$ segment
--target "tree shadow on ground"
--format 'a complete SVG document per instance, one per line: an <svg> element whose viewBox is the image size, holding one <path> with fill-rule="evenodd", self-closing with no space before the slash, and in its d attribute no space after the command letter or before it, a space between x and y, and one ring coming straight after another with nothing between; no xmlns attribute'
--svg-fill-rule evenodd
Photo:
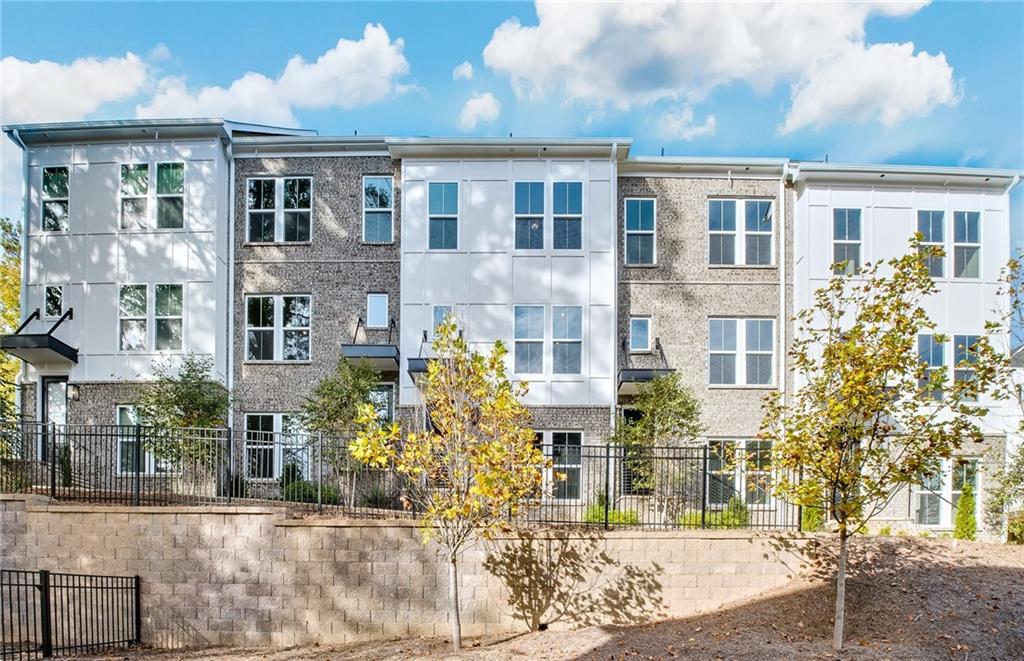
<svg viewBox="0 0 1024 661"><path fill-rule="evenodd" d="M507 604L514 618L523 622L530 631L542 630L555 623L564 623L574 626L588 626L600 624L632 624L657 620L664 612L660 565L652 562L647 569L616 560L604 550L604 536L594 531L523 531L517 539L498 540L484 562L484 569L501 580L508 593Z"/></svg>

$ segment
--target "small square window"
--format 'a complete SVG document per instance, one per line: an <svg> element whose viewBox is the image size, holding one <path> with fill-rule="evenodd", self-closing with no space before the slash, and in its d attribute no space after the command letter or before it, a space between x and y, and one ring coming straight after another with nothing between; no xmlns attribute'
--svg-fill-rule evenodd
<svg viewBox="0 0 1024 661"><path fill-rule="evenodd" d="M367 294L367 313L366 324L368 328L387 328L389 316L388 313L388 294Z"/></svg>
<svg viewBox="0 0 1024 661"><path fill-rule="evenodd" d="M629 341L630 351L640 353L651 351L652 346L650 330L651 321L649 317L630 317L630 332Z"/></svg>

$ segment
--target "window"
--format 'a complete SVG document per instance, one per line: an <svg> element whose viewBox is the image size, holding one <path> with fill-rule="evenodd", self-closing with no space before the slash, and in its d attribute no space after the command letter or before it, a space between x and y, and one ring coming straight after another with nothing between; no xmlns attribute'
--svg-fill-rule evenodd
<svg viewBox="0 0 1024 661"><path fill-rule="evenodd" d="M429 186L428 196L429 216L429 230L428 245L429 249L458 249L458 183L451 182L447 183L431 182Z"/></svg>
<svg viewBox="0 0 1024 661"><path fill-rule="evenodd" d="M582 443L582 432L551 432L550 457L552 458L553 470L564 475L564 479L555 481L553 497L559 500L579 499L581 487Z"/></svg>
<svg viewBox="0 0 1024 661"><path fill-rule="evenodd" d="M140 440L136 435L135 426L139 424L137 413L135 407L130 405L117 405L116 410L116 417L118 444L117 449L118 454L117 461L118 471L123 474L139 473L150 475L169 471L172 466L168 460L158 459L143 446L139 448Z"/></svg>
<svg viewBox="0 0 1024 661"><path fill-rule="evenodd" d="M121 229L144 229L148 227L149 164L122 164L120 171L121 217Z"/></svg>
<svg viewBox="0 0 1024 661"><path fill-rule="evenodd" d="M363 178L363 241L367 243L375 243L384 244L393 242L393 214L394 208L393 185L393 176L368 176Z"/></svg>
<svg viewBox="0 0 1024 661"><path fill-rule="evenodd" d="M944 347L942 343L937 341L935 336L930 334L919 334L918 339L918 348L919 360L926 365L925 377L919 381L919 387L928 388L934 374L943 375L944 361ZM926 395L930 398L936 400L942 399L942 390L940 386L927 391Z"/></svg>
<svg viewBox="0 0 1024 661"><path fill-rule="evenodd" d="M768 504L771 478L771 463L772 441L748 440L745 443L745 455L741 471L741 478L744 484L745 500L749 506L764 505Z"/></svg>
<svg viewBox="0 0 1024 661"><path fill-rule="evenodd" d="M974 380L975 372L971 365L978 361L977 346L981 336L975 335L954 335L954 378L956 382L968 382ZM965 398L971 401L977 400L973 395Z"/></svg>
<svg viewBox="0 0 1024 661"><path fill-rule="evenodd" d="M553 249L582 250L582 182L554 182L553 187Z"/></svg>
<svg viewBox="0 0 1024 661"><path fill-rule="evenodd" d="M625 199L625 262L627 266L654 265L656 258L656 201L652 198Z"/></svg>
<svg viewBox="0 0 1024 661"><path fill-rule="evenodd" d="M453 314L452 310L452 306L446 305L434 305L432 308L432 319L431 334L433 335L437 327L442 324Z"/></svg>
<svg viewBox="0 0 1024 661"><path fill-rule="evenodd" d="M637 444L633 444L622 447L621 479L622 495L644 496L652 494L653 479L655 475L656 453L653 449ZM622 420L627 423L637 423L644 417L639 410L630 408L622 410Z"/></svg>
<svg viewBox="0 0 1024 661"><path fill-rule="evenodd" d="M861 263L861 209L833 209L833 265L834 273L839 274L854 275L860 272Z"/></svg>
<svg viewBox="0 0 1024 661"><path fill-rule="evenodd" d="M957 278L978 278L980 273L980 212L954 211L954 271L953 276Z"/></svg>
<svg viewBox="0 0 1024 661"><path fill-rule="evenodd" d="M374 405L375 410L381 422L392 422L394 419L394 384L388 383L383 383L373 387L370 391L369 398L369 402Z"/></svg>
<svg viewBox="0 0 1024 661"><path fill-rule="evenodd" d="M648 352L652 349L651 334L651 321L650 317L631 317L629 323L629 343L630 351L636 353Z"/></svg>
<svg viewBox="0 0 1024 661"><path fill-rule="evenodd" d="M539 250L544 248L544 184L540 182L516 182L514 187L515 223L515 248L522 250Z"/></svg>
<svg viewBox="0 0 1024 661"><path fill-rule="evenodd" d="M285 413L261 413L245 415L245 449L246 477L255 480L280 480L286 466L292 466L291 477L302 479L310 477L310 449L309 436L302 427L299 416Z"/></svg>
<svg viewBox="0 0 1024 661"><path fill-rule="evenodd" d="M45 286L45 298L44 302L45 316L53 318L60 317L63 313L63 291L62 286L57 285Z"/></svg>
<svg viewBox="0 0 1024 661"><path fill-rule="evenodd" d="M68 221L70 208L69 203L69 167L47 167L42 170L42 231L67 231L69 226Z"/></svg>
<svg viewBox="0 0 1024 661"><path fill-rule="evenodd" d="M553 344L553 370L555 374L582 374L582 306L552 306Z"/></svg>
<svg viewBox="0 0 1024 661"><path fill-rule="evenodd" d="M144 351L147 347L147 321L148 313L146 285L121 285L119 293L119 348L123 351Z"/></svg>
<svg viewBox="0 0 1024 661"><path fill-rule="evenodd" d="M181 229L184 225L185 163L157 163L157 184L156 188L157 202L157 227L164 229Z"/></svg>
<svg viewBox="0 0 1024 661"><path fill-rule="evenodd" d="M771 200L756 199L752 200L714 199L709 201L708 216L709 246L709 265L734 265L739 263L749 266L764 266L773 264L773 231L772 204ZM737 224L737 218L738 209L742 209L744 222ZM738 261L738 252L743 250L742 261Z"/></svg>
<svg viewBox="0 0 1024 661"><path fill-rule="evenodd" d="M749 507L763 507L770 506L772 442L748 438L747 440L709 440L708 464L707 501L709 506L718 509L726 507L732 498L740 498Z"/></svg>
<svg viewBox="0 0 1024 661"><path fill-rule="evenodd" d="M247 185L247 241L253 243L271 243L275 242L294 243L309 242L311 237L312 181L311 177L283 177L281 178L257 178L249 179Z"/></svg>
<svg viewBox="0 0 1024 661"><path fill-rule="evenodd" d="M515 306L514 311L514 362L515 372L521 374L543 374L544 306Z"/></svg>
<svg viewBox="0 0 1024 661"><path fill-rule="evenodd" d="M310 359L311 298L307 295L257 295L246 297L246 359L252 361L306 361Z"/></svg>
<svg viewBox="0 0 1024 661"><path fill-rule="evenodd" d="M920 210L917 212L918 218L918 231L922 236L922 248L940 248L944 250L944 211L936 211ZM933 255L925 258L932 278L939 278L944 276L944 257Z"/></svg>
<svg viewBox="0 0 1024 661"><path fill-rule="evenodd" d="M709 322L709 383L713 385L725 385L738 384L764 386L774 383L774 319L727 319L711 318Z"/></svg>
<svg viewBox="0 0 1024 661"><path fill-rule="evenodd" d="M367 328L387 328L389 316L388 313L388 294L367 294L367 301L366 324Z"/></svg>
<svg viewBox="0 0 1024 661"><path fill-rule="evenodd" d="M183 328L183 286L174 284L157 284L155 288L155 311L156 349L178 351L182 350Z"/></svg>
<svg viewBox="0 0 1024 661"><path fill-rule="evenodd" d="M978 459L957 458L937 460L926 470L920 474L918 483L915 487L916 522L920 525L946 527L953 527L956 510L965 487L970 486L974 492L976 508L981 501L978 495Z"/></svg>

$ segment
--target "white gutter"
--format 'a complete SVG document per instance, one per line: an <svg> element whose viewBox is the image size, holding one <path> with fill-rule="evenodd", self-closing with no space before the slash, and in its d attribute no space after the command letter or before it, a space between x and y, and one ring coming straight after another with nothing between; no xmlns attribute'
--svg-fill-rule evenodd
<svg viewBox="0 0 1024 661"><path fill-rule="evenodd" d="M226 370L226 386L229 396L229 403L227 423L229 429L233 429L233 414L234 352L235 286L235 255L234 232L235 204L235 164L232 138L229 136L225 151L225 155L228 161L228 200L227 223L228 258L228 282L227 336L226 349L227 353Z"/></svg>
<svg viewBox="0 0 1024 661"><path fill-rule="evenodd" d="M786 333L788 315L786 306L787 266L786 201L786 179L788 172L788 165L783 163L782 171L779 181L779 234L780 238L779 261L779 331L778 335L779 353L779 369L778 386L779 390L784 400L786 391L787 370Z"/></svg>
<svg viewBox="0 0 1024 661"><path fill-rule="evenodd" d="M20 295L20 311L19 318L23 320L27 310L28 304L27 286L29 270L28 262L29 256L28 242L29 234L29 197L30 193L29 178L29 161L26 145L22 140L18 129L12 129L9 133L12 139L20 148L22 152L23 170L22 188L23 192L23 211L21 241L21 272ZM15 415L20 415L22 411L22 386L28 379L27 363L22 359L20 370L16 378L15 399Z"/></svg>

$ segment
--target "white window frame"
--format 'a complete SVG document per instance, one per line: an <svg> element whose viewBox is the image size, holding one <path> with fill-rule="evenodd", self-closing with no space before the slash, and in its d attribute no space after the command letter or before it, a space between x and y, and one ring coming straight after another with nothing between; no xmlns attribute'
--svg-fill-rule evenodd
<svg viewBox="0 0 1024 661"><path fill-rule="evenodd" d="M65 233L70 230L71 208L70 200L71 198L71 179L72 169L70 165L54 165L41 168L40 179L40 231L48 233ZM67 197L48 197L45 192L45 178L47 170L57 170L62 169L67 171L67 176L68 186ZM45 211L47 202L64 202L66 206L67 212L65 218L65 226L60 229L47 229L45 222Z"/></svg>
<svg viewBox="0 0 1024 661"><path fill-rule="evenodd" d="M777 335L778 330L775 317L752 316L744 317L710 316L706 324L707 340L707 360L708 368L706 376L708 387L714 389L772 389L777 386L778 374L778 362L776 353ZM746 344L747 332L746 321L769 321L772 325L772 339L770 352L748 350ZM733 321L736 325L736 351L711 350L711 321ZM772 377L769 383L761 384L755 384L747 383L746 355L770 355ZM711 383L711 355L735 355L735 383Z"/></svg>
<svg viewBox="0 0 1024 661"><path fill-rule="evenodd" d="M551 183L551 224L552 250L558 254L571 253L579 253L585 251L586 241L585 219L587 211L586 197L588 188L583 180L558 180ZM580 214L555 214L555 205L554 193L556 184L579 184L581 192ZM578 219L580 226L580 248L558 248L555 244L556 221L561 220Z"/></svg>
<svg viewBox="0 0 1024 661"><path fill-rule="evenodd" d="M551 429L549 430L535 430L536 434L542 435L541 449L545 457L552 460L552 465L544 470L543 481L543 501L553 503L581 502L585 495L585 491L583 463L586 459L583 449L586 443L584 430L575 429ZM553 439L555 434L577 434L580 440L579 445L565 445L565 447L579 447L579 458L578 463L568 464L555 464L554 449L555 445ZM563 469L578 470L578 495L574 498L568 497L564 498L556 496L556 488L559 481L555 479L555 472L567 472Z"/></svg>
<svg viewBox="0 0 1024 661"><path fill-rule="evenodd" d="M512 209L513 213L512 236L513 250L517 252L530 253L537 253L544 250L547 246L548 226L548 189L547 182L542 180L514 180L512 184ZM521 184L531 185L540 184L542 188L542 206L540 214L528 213L518 213L516 207L516 187ZM517 232L519 220L539 220L541 224L541 246L537 248L520 248L517 243L518 236Z"/></svg>
<svg viewBox="0 0 1024 661"><path fill-rule="evenodd" d="M981 490L981 479L982 475L980 458L972 456L965 456L948 459L941 459L939 464L941 484L940 490L927 489L921 482L915 483L912 489L912 519L915 525L929 529L952 529L955 524L955 509L952 501L961 495L962 491L954 491L953 486L954 470L962 469L962 465L974 463L974 486L975 512L976 520L980 520ZM920 523L921 498L926 495L937 495L939 500L939 521L934 523Z"/></svg>
<svg viewBox="0 0 1024 661"><path fill-rule="evenodd" d="M394 243L394 226L395 196L394 175L372 175L368 174L362 176L361 184L362 202L362 221L361 234L362 242L369 245L389 245ZM391 203L390 207L384 208L372 208L368 209L366 206L366 183L367 179L387 179L391 180ZM389 239L386 241L368 241L366 234L367 212L379 213L388 212L390 220Z"/></svg>
<svg viewBox="0 0 1024 661"><path fill-rule="evenodd" d="M653 349L653 320L651 316L629 316L629 336L628 343L629 353L639 354L646 353L650 353ZM634 334L633 321L647 322L647 341L645 347L635 347L633 342Z"/></svg>
<svg viewBox="0 0 1024 661"><path fill-rule="evenodd" d="M114 423L118 432L116 464L116 474L120 476L131 476L136 474L134 470L127 471L123 470L124 452L123 442L135 442L135 433L134 429L138 424L136 408L134 405L120 404L115 406L115 418ZM153 453L142 446L142 467L138 474L147 477L171 475L178 473L178 471L172 470L164 463L157 460ZM130 416L134 421L130 426L130 437L124 437L119 433L127 426L121 424L121 411L131 411Z"/></svg>
<svg viewBox="0 0 1024 661"><path fill-rule="evenodd" d="M930 374L935 371L945 372L947 377L947 383L949 383L949 373L950 367L947 355L947 346L950 342L935 342L935 335L942 335L939 333L919 333L917 337L917 347L918 359L922 362L926 363L926 378L930 378ZM921 345L922 339L927 337L932 344L938 344L941 351L941 364L933 366L930 362L931 357L929 353L927 361L922 359L921 352ZM928 398L935 400L941 400L944 396L944 392L941 390L935 392L930 391L925 393ZM919 387L924 387L927 383L919 381Z"/></svg>
<svg viewBox="0 0 1024 661"><path fill-rule="evenodd" d="M580 305L552 305L550 317L552 345L552 373L560 377L564 377L581 376L584 371L584 367L586 360L584 353L584 345L583 340L585 333L585 322L584 307ZM562 308L579 310L580 320L580 333L578 337L559 338L555 336L555 331L554 326L556 315L556 311ZM555 365L554 352L555 346L560 344L574 344L579 345L580 364L578 372L558 372Z"/></svg>
<svg viewBox="0 0 1024 661"><path fill-rule="evenodd" d="M623 264L627 267L653 267L657 265L657 238L658 216L658 201L656 197L646 196L634 196L623 198L623 229L624 233L623 250ZM651 230L628 230L628 206L630 201L644 202L649 201L653 202L653 225ZM630 235L652 237L652 262L630 262L628 256L628 244Z"/></svg>
<svg viewBox="0 0 1024 661"><path fill-rule="evenodd" d="M118 315L117 316L115 336L116 340L117 352L122 353L134 354L148 351L151 344L150 340L151 326L149 319L151 315L150 297L149 286L147 283L118 283L116 303ZM142 316L123 316L120 304L122 290L127 287L142 287L145 292L146 313ZM136 321L142 320L145 326L144 332L145 336L144 346L139 349L125 349L122 345L122 321Z"/></svg>
<svg viewBox="0 0 1024 661"><path fill-rule="evenodd" d="M762 503L749 502L749 494L753 493L749 476L766 474L771 478L773 471L770 461L771 454L771 441L754 438L715 437L707 440L709 455L714 453L712 446L718 444L731 449L732 466L718 471L708 471L724 476L731 474L733 486L737 496L741 498L748 511L773 511L777 504L770 488L764 489L765 499ZM769 464L766 469L752 470L748 467L748 453L753 452L747 444L769 443ZM709 510L724 511L728 506L728 501L712 503L710 498L711 490L711 479L706 480L704 499Z"/></svg>
<svg viewBox="0 0 1024 661"><path fill-rule="evenodd" d="M314 314L314 302L312 294L308 293L263 294L257 293L251 293L243 295L243 313L245 320L245 334L243 339L244 363L264 364L271 363L305 364L313 361L312 322ZM249 300L254 298L270 298L274 299L273 327L250 327L248 321L248 308ZM248 352L248 334L250 330L273 330L273 359L250 359ZM284 298L304 297L309 299L309 326L284 326ZM306 331L309 344L309 356L304 359L287 359L283 358L284 339L285 331Z"/></svg>
<svg viewBox="0 0 1024 661"><path fill-rule="evenodd" d="M950 383L955 385L962 373L970 373L972 379L976 372L976 368L961 367L957 358L958 345L965 345L965 358L969 364L975 362L971 357L972 353L971 349L981 338L984 333L978 332L972 333L959 333L953 334L951 338L952 342L953 357L951 366L953 370L953 374ZM976 401L978 399L965 397L966 401ZM973 338L975 342L968 344L970 338Z"/></svg>
<svg viewBox="0 0 1024 661"><path fill-rule="evenodd" d="M708 239L708 248L706 252L706 258L709 268L776 268L776 243L775 238L777 222L775 215L775 199L767 197L722 197L717 196L707 198L705 229ZM748 202L768 202L771 214L771 228L769 232L746 230L746 206ZM713 202L731 202L735 204L735 227L734 231L722 230L710 230L711 207ZM770 261L766 264L747 264L746 243L747 234L754 236L768 236L770 240ZM734 263L711 263L710 240L711 236L732 236Z"/></svg>
<svg viewBox="0 0 1024 661"><path fill-rule="evenodd" d="M164 231L177 231L184 230L188 224L188 209L186 204L188 184L187 171L187 164L183 161L156 161L151 169L151 179L150 186L153 198L153 209L150 217L152 229ZM165 228L159 227L159 200L165 198L182 198L182 227L169 227ZM159 194L158 190L159 178L159 170L161 165L182 165L182 193Z"/></svg>
<svg viewBox="0 0 1024 661"><path fill-rule="evenodd" d="M512 355L513 373L517 375L527 375L532 376L545 374L545 368L547 361L545 358L546 350L546 344L545 331L548 327L547 320L547 310L545 305L541 304L527 304L517 304L513 306L512 323L513 350ZM540 337L527 337L521 338L516 336L515 320L517 308L539 308L542 312L542 318L541 333ZM516 346L521 343L539 344L541 348L541 368L539 372L530 372L518 371L516 364Z"/></svg>
<svg viewBox="0 0 1024 661"><path fill-rule="evenodd" d="M367 294L366 299L366 328L376 330L386 330L389 326L390 315L389 312L389 294L380 292L372 292ZM378 300L383 298L384 308L384 321L383 325L371 323L371 299Z"/></svg>
<svg viewBox="0 0 1024 661"><path fill-rule="evenodd" d="M58 318L63 315L65 310L64 301L64 289L63 285L45 285L43 291L43 303L42 308L44 318L53 319ZM51 313L49 309L49 294L51 290L56 290L59 301L59 308L56 313Z"/></svg>
<svg viewBox="0 0 1024 661"><path fill-rule="evenodd" d="M830 269L835 275L841 272L831 268L831 264L835 264L835 247L840 244L850 246L854 245L858 246L858 262L854 271L850 272L849 265L842 273L852 276L859 276L864 266L866 260L864 252L865 213L863 208L859 207L830 207L831 212L829 220L832 253L831 251ZM835 235L835 212L839 210L850 211L854 210L859 211L859 238L856 240L844 239L837 239Z"/></svg>
<svg viewBox="0 0 1024 661"><path fill-rule="evenodd" d="M186 330L185 319L186 297L186 286L182 283L154 283L152 286L153 303L152 307L153 313L153 345L154 349L163 353L183 353L186 345L185 338ZM181 324L181 346L176 349L157 349L156 345L158 336L157 328L159 320L179 320ZM178 315L161 315L157 313L157 299L156 292L158 287L169 287L179 287L181 291L181 313Z"/></svg>
<svg viewBox="0 0 1024 661"><path fill-rule="evenodd" d="M427 205L426 250L432 252L454 252L459 250L460 243L460 235L461 223L460 218L461 206L461 196L462 192L460 182L447 180L440 181L429 181L427 184ZM430 184L454 184L456 187L456 214L432 214L429 207L430 203ZM434 248L430 246L430 228L432 219L447 220L455 220L455 246L450 248Z"/></svg>
<svg viewBox="0 0 1024 661"><path fill-rule="evenodd" d="M246 178L244 193L246 202L245 225L245 244L250 245L308 245L313 242L314 230L314 214L313 210L315 197L314 180L313 175L254 175ZM309 208L284 209L284 190L285 180L309 180L310 198L310 204ZM256 180L274 182L274 209L254 209L249 206L249 198L248 193L250 182ZM309 236L307 240L301 241L285 241L285 216L285 212L309 212ZM250 213L270 213L272 210L274 215L274 241L253 241L250 232Z"/></svg>
<svg viewBox="0 0 1024 661"><path fill-rule="evenodd" d="M929 230L929 235L932 218L931 214L940 214L939 227L943 237L936 241L933 237L927 236L922 239L921 244L922 248L929 247L940 248L946 253L946 234L945 229L946 215L944 210L936 209L917 209L916 214L917 226L916 231L924 234L921 230L922 214L928 214ZM932 278L944 278L948 277L945 267L945 263L946 255L942 256L932 256L927 259L930 274ZM931 274L931 265L933 262L939 264L940 275Z"/></svg>
<svg viewBox="0 0 1024 661"><path fill-rule="evenodd" d="M162 161L127 161L118 163L118 227L120 232L182 232L187 230L188 224L188 187L187 162L180 160L164 160ZM158 195L157 190L159 165L178 164L183 165L183 192L179 194L170 194ZM157 226L158 216L158 199L167 197L182 197L182 227L161 228ZM122 185L121 174L122 168L126 166L130 167L146 165L147 171L147 191L145 195L124 195ZM140 227L125 227L124 223L123 204L124 199L146 199L146 213L144 217L144 225Z"/></svg>
<svg viewBox="0 0 1024 661"><path fill-rule="evenodd" d="M951 239L953 250L951 278L956 280L977 281L981 280L983 275L982 248L982 211L961 210L952 211L953 222ZM969 242L971 241L959 242L956 239L956 220L957 214L965 214L965 218L969 217L969 214L977 214L978 218L978 233L977 242ZM957 276L957 260L956 258L957 248L974 248L977 252L977 258L978 272L976 276Z"/></svg>
<svg viewBox="0 0 1024 661"><path fill-rule="evenodd" d="M283 475L285 449L310 448L311 434L303 430L295 431L285 430L284 421L286 417L295 417L300 415L296 412L246 412L243 419L244 423L243 433L244 445L243 450L244 474L246 482L267 484L279 481ZM272 450L271 459L273 463L270 477L255 477L250 474L249 448L265 448L269 446ZM248 428L249 417L268 416L272 417L272 432L250 432ZM309 480L312 463L308 452L304 459L300 466L301 472L301 479ZM250 441L249 433L271 434L271 441ZM286 442L290 436L305 439L305 443L297 442L290 443Z"/></svg>

